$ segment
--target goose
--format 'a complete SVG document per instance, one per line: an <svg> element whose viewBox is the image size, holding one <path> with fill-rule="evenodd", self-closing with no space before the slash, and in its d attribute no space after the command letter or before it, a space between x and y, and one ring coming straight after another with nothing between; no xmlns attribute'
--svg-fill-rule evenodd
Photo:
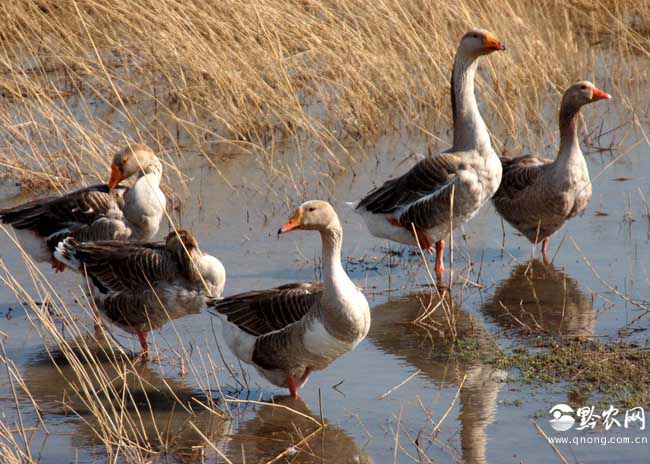
<svg viewBox="0 0 650 464"><path fill-rule="evenodd" d="M549 237L563 226L567 220L583 213L591 198L592 191L588 168L579 144L577 133L577 118L583 105L612 97L588 81L579 81L570 86L563 95L559 113L560 145L557 157L553 160L545 159L530 155L513 158L502 158L503 174L501 185L492 200L497 212L510 224L519 231L534 244L542 243L542 254L544 262L548 264L547 248Z"/></svg>
<svg viewBox="0 0 650 464"><path fill-rule="evenodd" d="M164 242L134 242L112 241L80 242L70 236L59 243L54 252L56 259L69 266L85 273L91 285L92 296L102 317L126 331L138 335L142 350L142 356L145 360L148 354L147 333L160 327L170 320L186 315L199 312L208 296L217 298L221 296L225 285L226 276L224 267L216 257L202 253L195 238L188 230L177 230L169 233Z"/></svg>
<svg viewBox="0 0 650 464"><path fill-rule="evenodd" d="M445 152L427 156L403 175L389 180L356 203L351 204L364 220L369 232L374 236L409 245L418 245L431 253L435 242L436 260L435 270L437 279L441 283L443 271L444 239L451 233L451 222L455 226L469 220L496 191L501 180L501 165L498 157L492 148L487 128L479 112L474 92L474 79L479 57L506 48L490 33L483 30L472 30L464 35L457 50L451 78L451 99L453 114L453 146ZM453 192L453 220L449 209Z"/></svg>
<svg viewBox="0 0 650 464"><path fill-rule="evenodd" d="M51 262L55 271L62 272L66 267L54 258L53 253L58 243L66 237L73 237L79 241L116 240L149 240L157 233L164 214L166 199L160 188L162 164L151 148L143 144L131 144L116 154L113 159L109 183L82 188L59 197L41 198L12 208L0 210L0 221L13 227L20 244L38 262ZM137 179L133 187L129 188L117 185L123 180L137 174Z"/></svg>
<svg viewBox="0 0 650 464"><path fill-rule="evenodd" d="M276 386L288 388L291 396L296 398L298 388L303 386L312 371L324 369L335 359L354 348L367 335L370 324L370 316L368 302L346 273L341 263L342 228L334 208L328 202L315 200L303 203L280 229L278 234L296 230L315 230L320 233L322 242L323 282L290 283L276 288L248 292L220 299L211 299L208 303L209 311L221 319L223 337L230 350L242 361L255 367L262 376Z"/></svg>

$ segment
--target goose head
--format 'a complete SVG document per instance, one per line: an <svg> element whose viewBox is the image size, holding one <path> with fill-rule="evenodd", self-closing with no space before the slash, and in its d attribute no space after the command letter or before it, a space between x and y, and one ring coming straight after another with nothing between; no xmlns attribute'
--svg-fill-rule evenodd
<svg viewBox="0 0 650 464"><path fill-rule="evenodd" d="M588 81L579 81L570 86L565 92L563 97L561 106L564 108L576 110L585 105L594 102L605 99L611 99L610 95L599 89L592 83Z"/></svg>
<svg viewBox="0 0 650 464"><path fill-rule="evenodd" d="M291 218L278 230L278 234L285 233L290 231L299 229L306 230L316 230L321 231L341 229L338 217L333 207L328 202L319 200L312 200L304 203L298 207Z"/></svg>
<svg viewBox="0 0 650 464"><path fill-rule="evenodd" d="M459 53L467 56L476 57L489 54L495 51L505 51L506 47L502 42L498 41L494 35L488 31L480 29L474 29L466 33L461 40L459 48Z"/></svg>
<svg viewBox="0 0 650 464"><path fill-rule="evenodd" d="M178 229L175 231L171 231L167 236L165 240L165 246L168 250L173 251L181 255L186 255L186 250L191 254L193 251L198 250L198 243L190 231L182 229Z"/></svg>
<svg viewBox="0 0 650 464"><path fill-rule="evenodd" d="M111 168L111 175L108 184L111 190L115 188L121 181L137 173L146 171L149 166L158 159L152 149L146 145L137 143L129 145L114 156Z"/></svg>

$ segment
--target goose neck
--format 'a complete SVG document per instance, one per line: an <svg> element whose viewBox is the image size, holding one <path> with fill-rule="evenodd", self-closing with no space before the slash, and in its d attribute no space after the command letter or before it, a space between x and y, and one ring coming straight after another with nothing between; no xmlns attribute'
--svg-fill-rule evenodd
<svg viewBox="0 0 650 464"><path fill-rule="evenodd" d="M341 273L346 274L341 263L342 231L340 227L326 229L321 231L323 279L326 287L336 284L340 278Z"/></svg>
<svg viewBox="0 0 650 464"><path fill-rule="evenodd" d="M156 158L154 158L141 168L143 169L138 173L137 180L145 178L151 185L155 186L159 186L162 178L162 163Z"/></svg>
<svg viewBox="0 0 650 464"><path fill-rule="evenodd" d="M456 56L452 73L451 88L454 134L453 147L454 151L461 151L479 148L490 144L489 134L486 126L480 114L476 100L474 84L476 71L478 63L476 56L466 54L459 51Z"/></svg>
<svg viewBox="0 0 650 464"><path fill-rule="evenodd" d="M576 156L581 156L581 151L578 139L577 130L577 121L579 113L579 107L575 107L570 105L562 105L559 116L560 146L556 160L556 163L562 163L567 161Z"/></svg>

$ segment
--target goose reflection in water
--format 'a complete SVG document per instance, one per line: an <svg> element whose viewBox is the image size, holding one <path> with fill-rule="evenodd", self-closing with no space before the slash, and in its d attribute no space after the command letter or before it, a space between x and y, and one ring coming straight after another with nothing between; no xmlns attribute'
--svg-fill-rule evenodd
<svg viewBox="0 0 650 464"><path fill-rule="evenodd" d="M414 370L418 369L439 388L458 388L465 376L465 381L459 395L460 411L459 415L462 462L479 464L487 462L487 428L494 421L496 408L497 396L504 372L478 360L468 360L454 353L455 343L470 343L476 346L479 352L491 353L494 349L494 344L481 321L458 307L446 292L445 300L455 321L455 341L443 308L439 307L421 324L410 323L421 315L431 298L429 294L409 296L391 300L373 309L373 321L367 338L383 352L395 356L404 361ZM440 415L448 407L441 404Z"/></svg>
<svg viewBox="0 0 650 464"><path fill-rule="evenodd" d="M335 464L372 463L372 459L356 441L342 429L330 424L319 432L315 433L320 427L315 422L303 416L308 416L320 420L312 412L302 398L298 397L283 396L274 398L273 403L280 406L268 405L255 405L255 414L251 419L239 423L236 433L232 435L229 445L238 462L260 462L268 462L291 449L291 453L282 462L292 462L304 464L329 463ZM313 437L304 445L298 447L294 446L313 432Z"/></svg>
<svg viewBox="0 0 650 464"><path fill-rule="evenodd" d="M156 462L201 462L201 458L215 453L206 444L202 434L221 450L226 446L232 423L207 411L196 402L211 404L203 392L189 386L181 378L174 376L178 370L170 366L133 364L118 353L112 354L89 339L78 338L69 343L73 346L83 346L91 350L72 348L75 356L74 364L83 365L85 382L79 382L81 368L72 366L65 354L57 350L40 354L29 362L23 373L23 377L33 397L50 424L60 423L51 416L65 417L65 423L77 429L71 437L70 453L109 455L119 450L121 455L136 456ZM115 411L120 415L122 439L122 447L115 446L121 438L110 435L111 427L107 425L110 418L115 419ZM124 393L124 408L119 407L122 400L113 398L109 400L102 392L108 378L115 392ZM62 459L57 450L45 446L43 452L44 461L49 462L48 454L53 453L52 463ZM74 392L81 387L98 394L88 402ZM108 449L100 435L112 440ZM97 361L91 364L85 361L90 354ZM48 425L54 435L59 431L56 426ZM190 425L190 421L200 430L201 434ZM168 370L170 375L164 375L163 370ZM144 445L139 450L137 444Z"/></svg>
<svg viewBox="0 0 650 464"><path fill-rule="evenodd" d="M577 281L565 273L554 268L551 264L545 265L541 260L534 260L515 266L512 270L510 276L499 284L492 298L482 308L483 313L504 329L516 329L525 332L543 332L555 335L565 335L587 337L594 335L596 315L592 299L588 298L580 289Z"/></svg>
<svg viewBox="0 0 650 464"><path fill-rule="evenodd" d="M93 340L81 338L70 343L74 346L89 347L97 364L86 368L91 387L101 393L100 381L95 375L100 368L103 372L102 377L112 379L115 391L123 391L123 371L127 370L126 381L128 393L122 419L125 425L122 430L133 442L145 445L141 450L120 450L125 454L132 451L149 462L182 463L224 462L215 447L235 462L265 462L276 457L319 428L319 424L293 411L312 417L320 421L300 398L276 397L273 402L282 406L238 403L232 408L233 420L225 419L206 410L197 401L217 409L224 404L215 398L214 403L202 392L175 375L177 371L171 366L132 364L125 358L115 357L96 345ZM86 402L74 393L79 386L77 373L63 353L54 349L49 355L43 352L29 362L22 376L44 415L66 417L65 422L77 429L72 438L71 454L76 452L107 455L106 444L98 435L103 426L96 412L89 410ZM371 463L371 459L352 437L338 427L329 424L307 443L291 451L292 462L309 463ZM98 397L93 399L93 408L101 403L107 411L119 404ZM85 365L83 350L73 349L77 359ZM62 457L52 448L54 462ZM46 446L42 455L46 462L49 454ZM56 435L57 428L50 426L52 432ZM133 428L128 427L129 420L134 424Z"/></svg>

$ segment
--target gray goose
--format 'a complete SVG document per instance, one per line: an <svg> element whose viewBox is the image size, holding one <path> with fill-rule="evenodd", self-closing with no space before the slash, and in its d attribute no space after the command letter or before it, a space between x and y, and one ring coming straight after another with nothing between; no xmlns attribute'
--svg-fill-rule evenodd
<svg viewBox="0 0 650 464"><path fill-rule="evenodd" d="M389 180L353 206L363 218L372 235L408 245L418 245L431 253L435 242L436 258L435 273L440 283L444 270L444 239L451 233L450 210L452 189L454 193L453 226L469 220L496 191L501 180L501 165L498 157L492 148L487 128L479 112L474 92L474 80L479 57L505 48L491 33L481 30L472 30L464 35L457 50L451 78L451 98L453 114L453 145L448 151L428 156L400 177Z"/></svg>
<svg viewBox="0 0 650 464"><path fill-rule="evenodd" d="M567 220L583 213L591 198L592 192L588 168L579 144L577 133L577 119L582 106L599 100L610 99L610 95L595 87L590 81L579 81L568 88L563 96L559 112L560 146L556 159L552 160L530 155L513 158L502 158L503 170L503 177L499 188L492 200L496 209L501 216L534 244L542 242L542 254L544 262L548 264L547 247L549 237L563 226Z"/></svg>
<svg viewBox="0 0 650 464"><path fill-rule="evenodd" d="M137 335L141 344L143 358L148 356L147 333L162 326L171 319L199 312L207 297L218 297L222 294L225 283L225 270L218 258L202 253L197 242L190 232L183 230L169 233L164 242L125 242L117 241L79 242L70 236L59 243L54 253L57 260L86 274L91 286L93 298L102 317L126 331Z"/></svg>
<svg viewBox="0 0 650 464"><path fill-rule="evenodd" d="M334 360L357 345L367 334L370 324L369 306L364 296L347 275L341 263L342 230L337 214L329 203L322 201L308 201L301 205L290 220L280 229L279 234L299 229L320 231L322 243L323 282L293 283L270 289L244 293L222 299L213 299L208 302L209 310L221 319L223 336L231 351L241 360L255 367L261 375L275 385L288 388L292 397L297 395L297 391L307 380L310 373L315 370L322 370Z"/></svg>
<svg viewBox="0 0 650 464"><path fill-rule="evenodd" d="M62 272L66 267L54 258L53 253L58 243L66 237L74 237L77 241L110 240L150 240L157 232L165 210L166 200L160 188L162 164L151 148L143 144L131 144L113 157L111 178L107 184L96 185L74 191L59 197L42 198L8 209L0 210L0 220L14 228L18 239L25 250L38 262L51 262L54 269ZM117 185L123 180L137 174L137 180L132 188Z"/></svg>

